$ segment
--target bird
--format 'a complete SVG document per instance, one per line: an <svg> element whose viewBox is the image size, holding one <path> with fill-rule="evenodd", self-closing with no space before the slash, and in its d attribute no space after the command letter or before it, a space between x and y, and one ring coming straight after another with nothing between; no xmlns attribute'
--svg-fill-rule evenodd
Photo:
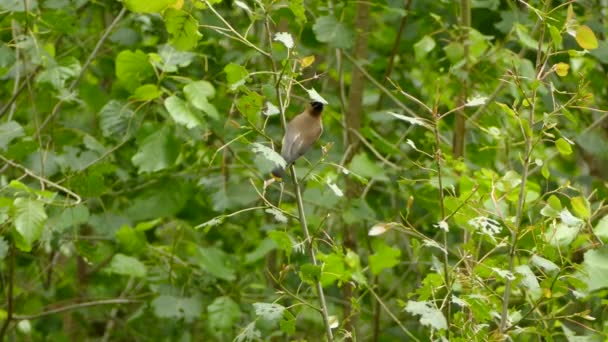
<svg viewBox="0 0 608 342"><path fill-rule="evenodd" d="M303 112L295 116L287 125L286 131L282 141L281 155L285 159L286 164L285 168L278 166L271 171L272 175L278 178L284 178L285 174L285 169L291 165L300 157L306 153L319 138L323 132L323 128L321 116L324 106L323 102L313 101L308 104Z"/></svg>

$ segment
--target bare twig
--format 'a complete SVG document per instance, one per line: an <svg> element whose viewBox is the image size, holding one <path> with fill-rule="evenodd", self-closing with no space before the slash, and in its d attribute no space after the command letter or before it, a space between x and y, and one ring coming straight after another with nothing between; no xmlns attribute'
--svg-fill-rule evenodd
<svg viewBox="0 0 608 342"><path fill-rule="evenodd" d="M110 299L100 300L88 302L79 303L49 310L41 312L36 314L26 315L14 315L13 318L15 320L33 320L63 312L94 306L107 305L126 304L141 303L142 300L127 299L123 298L119 298L117 299Z"/></svg>

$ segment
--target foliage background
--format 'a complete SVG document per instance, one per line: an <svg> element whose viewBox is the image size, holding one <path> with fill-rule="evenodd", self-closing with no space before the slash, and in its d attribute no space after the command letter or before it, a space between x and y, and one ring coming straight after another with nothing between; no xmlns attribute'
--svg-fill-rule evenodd
<svg viewBox="0 0 608 342"><path fill-rule="evenodd" d="M109 1L66 0L5 0L0 3L0 256L1 260L0 340L317 340L324 339L375 341L447 339L460 340L534 340L603 341L608 337L606 290L608 283L608 221L606 214L607 175L606 68L608 64L607 1L511 1L489 0L433 1L302 1L139 0ZM300 182L267 183L286 120L299 112L310 98L329 102L323 115L325 131L317 146L295 167Z"/></svg>

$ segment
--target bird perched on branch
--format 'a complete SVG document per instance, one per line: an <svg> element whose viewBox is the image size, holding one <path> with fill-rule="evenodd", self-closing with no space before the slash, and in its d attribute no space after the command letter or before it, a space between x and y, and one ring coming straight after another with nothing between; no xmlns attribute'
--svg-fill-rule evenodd
<svg viewBox="0 0 608 342"><path fill-rule="evenodd" d="M324 106L321 102L314 101L309 103L303 112L294 117L287 125L286 131L282 143L281 155L287 163L286 168L277 167L272 170L272 174L276 177L280 178L284 178L286 169L300 157L308 151L321 135L323 130L321 116Z"/></svg>

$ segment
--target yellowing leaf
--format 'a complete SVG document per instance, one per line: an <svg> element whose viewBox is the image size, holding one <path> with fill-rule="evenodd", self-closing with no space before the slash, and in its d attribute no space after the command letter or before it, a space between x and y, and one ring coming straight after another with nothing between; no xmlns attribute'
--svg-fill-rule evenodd
<svg viewBox="0 0 608 342"><path fill-rule="evenodd" d="M315 57L314 55L310 55L310 56L303 57L300 61L302 69L306 68L314 63L315 59Z"/></svg>
<svg viewBox="0 0 608 342"><path fill-rule="evenodd" d="M593 31L589 27L585 25L580 25L576 31L575 39L579 45L581 47L585 49L590 50L598 48L598 42L596 37Z"/></svg>
<svg viewBox="0 0 608 342"><path fill-rule="evenodd" d="M570 68L569 64L568 64L561 62L556 64L555 63L554 68L555 70L557 75L561 77L564 77L568 75L569 69Z"/></svg>
<svg viewBox="0 0 608 342"><path fill-rule="evenodd" d="M175 9L182 9L182 8L184 4L184 0L178 0L173 4L168 6Z"/></svg>

